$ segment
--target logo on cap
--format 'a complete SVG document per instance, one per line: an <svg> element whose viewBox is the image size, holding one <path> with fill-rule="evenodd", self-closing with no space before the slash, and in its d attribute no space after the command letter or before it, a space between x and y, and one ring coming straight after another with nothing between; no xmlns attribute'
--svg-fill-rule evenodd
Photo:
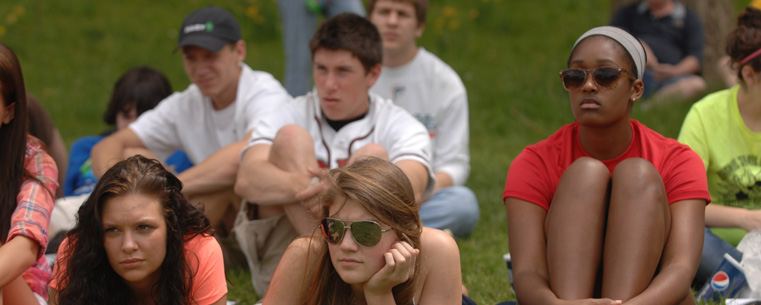
<svg viewBox="0 0 761 305"><path fill-rule="evenodd" d="M193 32L204 31L208 32L212 32L214 28L214 24L210 21L203 24L200 23L196 24L188 25L184 27L184 33L187 34Z"/></svg>
<svg viewBox="0 0 761 305"><path fill-rule="evenodd" d="M729 285L730 281L729 277L726 272L722 271L719 271L712 277L711 282L711 286L714 290L718 291L722 291L727 289Z"/></svg>

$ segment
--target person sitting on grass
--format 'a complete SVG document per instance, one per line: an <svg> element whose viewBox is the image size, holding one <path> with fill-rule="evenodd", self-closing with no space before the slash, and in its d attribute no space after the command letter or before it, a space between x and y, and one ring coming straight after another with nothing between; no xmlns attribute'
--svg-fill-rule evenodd
<svg viewBox="0 0 761 305"><path fill-rule="evenodd" d="M382 45L379 33L371 22L358 15L343 13L326 20L315 33L310 44L313 55L313 76L316 86L315 90L270 113L256 124L250 141L243 151L235 191L251 205L251 215L239 213L236 222L236 237L254 234L262 237L255 241L237 239L247 253L252 271L254 286L259 295L264 295L278 261L290 242L300 235L309 234L319 221L318 212L304 200L319 192L320 185L315 183L326 170L351 164L357 157L370 155L386 159L400 167L412 184L416 202L420 202L432 189L435 183L430 164L431 152L430 138L424 126L405 110L369 91L381 71ZM237 234L245 227L248 233Z"/></svg>
<svg viewBox="0 0 761 305"><path fill-rule="evenodd" d="M51 239L51 244L47 251L54 254L66 231L72 228L76 223L75 216L79 208L92 191L97 181L91 166L91 152L94 146L106 137L127 127L143 113L153 108L162 100L172 93L171 85L163 73L149 67L136 67L124 73L114 85L112 95L103 118L105 123L114 127L109 129L97 136L88 136L78 139L72 144L70 158L63 189L64 197L56 200L56 205L51 215L51 224L48 232ZM175 173L179 173L190 167L192 163L183 151L178 150L164 161L172 168ZM129 154L153 155L148 149L133 148Z"/></svg>
<svg viewBox="0 0 761 305"><path fill-rule="evenodd" d="M432 144L433 157L431 161L436 181L433 191L421 204L420 215L424 226L450 231L455 237L467 237L474 229L480 216L478 201L472 190L464 185L470 173L468 101L466 89L460 78L452 68L433 54L417 45L417 39L423 34L428 8L428 0L369 0L368 5L368 18L378 29L382 37L383 55L383 68L371 91L385 98L393 100L395 104L408 111L427 128Z"/></svg>
<svg viewBox="0 0 761 305"><path fill-rule="evenodd" d="M50 213L54 206L54 195L58 186L57 168L53 159L47 152L43 142L27 133L28 107L23 75L18 58L8 46L0 43L0 144L3 148L0 158L0 304L38 304L45 305L48 296L47 283L52 275L44 255L48 242L47 232Z"/></svg>
<svg viewBox="0 0 761 305"><path fill-rule="evenodd" d="M738 18L736 29L728 36L726 50L736 71L739 84L727 89L711 94L694 104L686 116L678 137L679 141L690 146L701 158L705 166L709 189L714 203L706 207L704 244L700 264L692 287L699 289L712 276L724 260L724 254L728 253L739 262L743 254L735 248L746 233L761 228L761 174L758 170L761 163L761 81L761 10L749 6Z"/></svg>
<svg viewBox="0 0 761 305"><path fill-rule="evenodd" d="M646 110L652 106L674 100L683 100L695 98L706 90L706 83L700 74L702 70L704 45L705 41L705 31L702 21L697 13L684 4L677 0L643 0L624 5L616 11L609 25L624 29L642 41L648 56L645 71L642 79L645 87L641 104L641 109Z"/></svg>
<svg viewBox="0 0 761 305"><path fill-rule="evenodd" d="M255 123L274 107L279 106L292 99L279 82L269 73L254 70L244 63L247 49L245 41L241 39L240 26L232 13L220 7L208 6L194 11L186 16L179 28L178 42L175 49L181 51L185 72L192 83L184 91L173 94L161 101L159 105L141 115L135 122L100 141L92 150L92 168L96 178L103 174L111 165L135 153L135 149L146 149L162 159L179 149L187 153L194 165L178 175L184 186L183 191L192 202L198 202L204 205L204 212L213 226L223 223L222 229L229 229L241 199L234 194L233 187L238 170L238 158L249 137ZM223 222L225 215L233 216Z"/></svg>
<svg viewBox="0 0 761 305"><path fill-rule="evenodd" d="M331 170L323 181L327 188L319 198L321 222L319 226L311 236L300 237L290 244L278 266L263 304L307 304L311 305L322 304L437 304L462 304L465 297L460 294L461 276L458 246L452 238L442 231L422 226L412 186L404 172L388 161L373 157L362 157L345 167Z"/></svg>
<svg viewBox="0 0 761 305"><path fill-rule="evenodd" d="M93 192L79 210L77 225L68 233L59 250L53 278L50 284L50 304L182 304L215 305L226 304L227 287L221 248L214 237L210 236L210 225L202 211L188 202L181 192L182 184L179 179L161 165L159 161L135 155L114 165L99 180Z"/></svg>
<svg viewBox="0 0 761 305"><path fill-rule="evenodd" d="M503 195L508 220L509 240L516 294L519 304L695 304L690 285L698 264L702 244L704 206L710 201L703 162L689 147L664 137L631 118L632 105L643 95L642 76L646 58L644 47L636 38L621 29L605 26L588 30L576 42L567 61L568 69L560 72L562 83L569 94L571 110L576 121L563 127L545 140L525 148L510 166Z"/></svg>
<svg viewBox="0 0 761 305"><path fill-rule="evenodd" d="M129 70L122 75L114 85L110 101L103 116L103 122L112 127L97 136L89 136L78 139L72 144L71 152L69 161L70 167L67 171L63 191L64 196L76 196L84 194L88 194L92 191L97 180L94 175L91 166L91 151L94 146L106 137L127 127L143 113L155 107L162 100L172 94L172 89L169 81L162 72L146 66L141 66ZM184 152L178 151L165 160L166 164L172 166L174 173L180 173L192 165ZM149 150L142 150L141 154L146 154Z"/></svg>

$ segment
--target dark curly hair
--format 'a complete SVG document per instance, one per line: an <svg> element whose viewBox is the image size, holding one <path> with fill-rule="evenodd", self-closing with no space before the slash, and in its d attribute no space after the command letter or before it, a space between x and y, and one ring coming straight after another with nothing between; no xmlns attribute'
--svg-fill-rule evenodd
<svg viewBox="0 0 761 305"><path fill-rule="evenodd" d="M93 192L80 208L77 215L78 223L67 235L70 246L63 254L66 270L58 280L60 287L58 304L136 304L137 300L131 290L109 264L103 243L102 208L104 203L111 198L136 193L156 197L161 203L167 227L166 257L160 267L161 276L151 289L155 304L195 304L190 293L193 277L188 260L193 258L185 257L184 242L200 234L209 234L210 226L202 210L190 204L181 192L182 184L179 179L164 168L158 161L135 155L116 164L108 170L98 182Z"/></svg>
<svg viewBox="0 0 761 305"><path fill-rule="evenodd" d="M751 7L747 7L738 17L737 24L737 28L728 35L726 43L726 52L731 59L732 65L737 71L738 79L743 80L739 63L746 57L761 48L761 10ZM756 57L745 64L750 65L756 72L761 71L761 56Z"/></svg>

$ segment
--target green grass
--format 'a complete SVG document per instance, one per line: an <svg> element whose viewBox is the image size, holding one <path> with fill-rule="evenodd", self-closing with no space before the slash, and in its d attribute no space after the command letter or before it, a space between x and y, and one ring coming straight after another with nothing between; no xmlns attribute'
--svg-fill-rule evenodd
<svg viewBox="0 0 761 305"><path fill-rule="evenodd" d="M562 125L573 121L567 99L556 72L563 69L572 44L581 33L594 26L606 24L609 20L610 2L601 0L574 1L486 0L432 0L428 24L420 44L450 64L461 76L468 90L470 103L472 172L468 184L479 197L482 218L471 237L458 240L462 259L463 280L477 304L492 304L514 298L509 292L506 268L501 258L508 250L506 218L501 200L505 176L511 160L526 146L545 138ZM116 1L79 0L75 1L5 0L0 3L0 42L7 44L17 52L23 67L28 91L37 96L45 106L69 145L79 137L98 133L106 127L101 121L113 84L123 72L136 65L151 65L167 74L175 90L182 90L188 85L179 54L172 53L177 37L178 28L186 14L211 3L231 9L239 19L248 48L247 63L255 69L267 71L282 80L283 64L279 19L275 0L231 0L227 1L175 0L154 1L148 0ZM669 137L676 137L689 104L666 105L644 113L637 108L632 116ZM255 299L246 270L229 271L229 299L250 305ZM737 1L739 9L748 1Z"/></svg>

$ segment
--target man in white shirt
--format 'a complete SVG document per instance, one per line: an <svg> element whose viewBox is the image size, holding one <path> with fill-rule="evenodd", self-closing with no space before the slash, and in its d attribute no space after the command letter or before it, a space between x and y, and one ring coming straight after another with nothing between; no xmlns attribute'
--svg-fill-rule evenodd
<svg viewBox="0 0 761 305"><path fill-rule="evenodd" d="M315 34L310 44L313 55L313 74L316 90L271 113L257 124L251 139L242 156L242 166L235 189L239 195L264 207L281 207L298 231L304 234L312 233L318 221L301 205L301 196L318 174L317 166L328 169L342 166L360 156L371 155L387 159L401 168L410 179L417 199L421 200L434 182L430 164L430 142L425 128L403 109L369 92L381 70L381 44L378 32L368 20L353 14L341 14L326 21Z"/></svg>
<svg viewBox="0 0 761 305"><path fill-rule="evenodd" d="M287 103L290 97L280 83L268 73L253 70L243 62L246 54L246 44L241 38L240 27L232 14L222 8L210 6L195 10L185 18L179 32L179 39L176 49L181 49L185 71L192 83L185 91L177 92L160 102L157 107L142 114L135 122L101 141L92 149L92 166L94 174L99 177L112 165L139 150L149 150L161 160L178 149L185 151L195 165L177 176L184 184L183 192L194 202L204 203L205 213L213 226L219 223L226 212L237 210L241 200L232 192L239 166L238 156L250 136L254 124L270 109Z"/></svg>
<svg viewBox="0 0 761 305"><path fill-rule="evenodd" d="M452 68L437 57L416 44L416 39L422 35L425 25L428 0L369 0L368 5L368 17L378 29L383 41L383 68L380 76L371 91L391 100L406 110L427 127L433 146L433 168L436 179L436 184L431 196L426 198L420 209L420 217L425 226L451 231L456 238L469 235L477 223L479 216L479 208L476 196L470 189L464 186L470 173L469 154L469 127L467 94L464 86L458 75Z"/></svg>
<svg viewBox="0 0 761 305"><path fill-rule="evenodd" d="M241 166L235 187L236 193L253 204L243 206L254 213L239 213L235 228L254 234L286 231L291 224L300 235L313 234L317 226L320 209L317 201L305 200L320 191L319 178L325 170L343 166L362 156L375 156L391 161L403 170L411 182L418 203L431 190L435 182L429 161L431 156L430 140L424 126L403 109L369 91L380 73L382 56L380 36L374 26L366 19L357 15L344 13L327 20L320 26L310 42L313 65L313 76L316 89L269 113L255 125L253 134L241 157ZM266 266L279 259L283 252L270 251L270 256L253 255L292 236L285 236L264 238L256 242L239 241L253 269L264 269L267 274L275 270ZM255 290L265 290L270 279L254 279ZM286 243L277 247L285 249Z"/></svg>

